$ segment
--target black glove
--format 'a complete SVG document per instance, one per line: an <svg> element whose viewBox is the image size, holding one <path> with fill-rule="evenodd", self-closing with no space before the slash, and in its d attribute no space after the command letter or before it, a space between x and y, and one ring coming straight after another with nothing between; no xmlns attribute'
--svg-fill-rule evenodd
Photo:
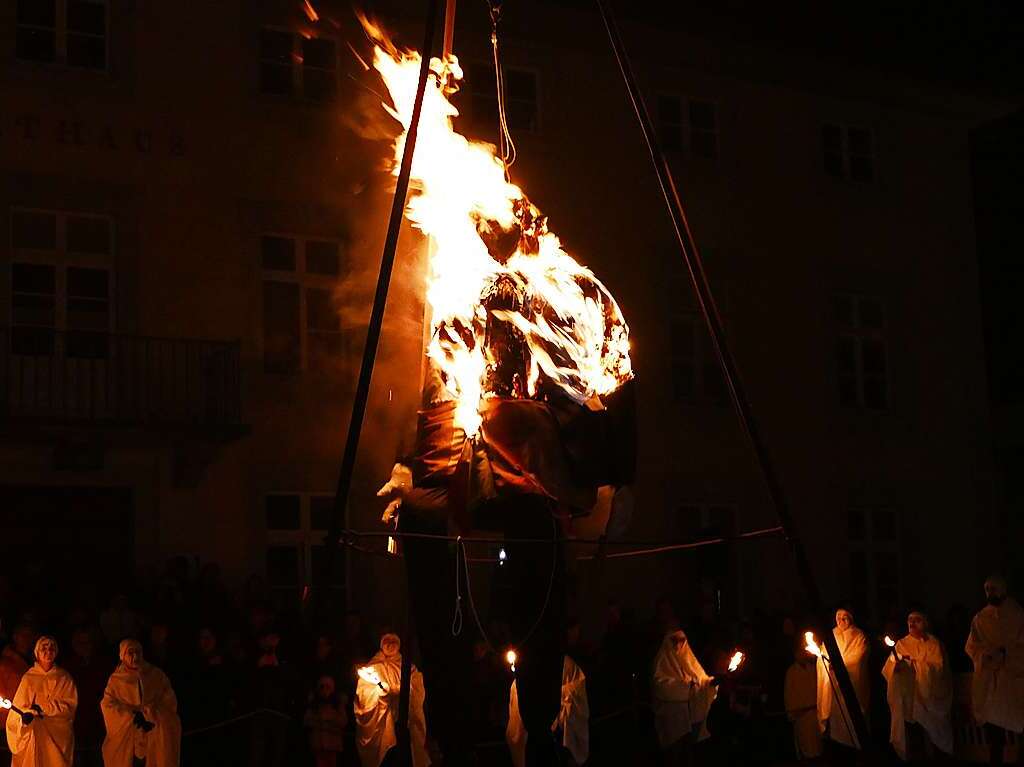
<svg viewBox="0 0 1024 767"><path fill-rule="evenodd" d="M143 730L147 721L144 717L141 711L136 711L133 717L133 725Z"/></svg>
<svg viewBox="0 0 1024 767"><path fill-rule="evenodd" d="M34 719L35 715L31 713L26 711L21 713L21 716L23 725L30 725Z"/></svg>

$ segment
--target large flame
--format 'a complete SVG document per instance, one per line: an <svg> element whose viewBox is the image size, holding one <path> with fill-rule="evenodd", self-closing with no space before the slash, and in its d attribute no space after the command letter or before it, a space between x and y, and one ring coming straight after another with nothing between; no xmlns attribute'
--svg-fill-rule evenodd
<svg viewBox="0 0 1024 767"><path fill-rule="evenodd" d="M444 389L442 400L456 400L455 423L471 437L479 431L481 401L488 396L534 396L549 381L581 405L610 392L632 377L628 330L615 299L592 272L567 254L539 211L509 179L493 145L469 140L452 128L458 111L449 99L463 76L456 56L431 61L432 76L425 92L411 172L413 188L405 216L431 239L426 295L430 311L431 339L426 353L439 370ZM392 105L382 105L404 128L394 143L393 173L397 174L411 120L421 59L418 52L398 50L377 25L362 17L363 27L375 44L373 62L391 95ZM489 320L497 320L517 329L524 341L523 375L517 375L510 391L495 391L492 372L500 365L491 344L484 343ZM494 245L504 235L519 243L497 254ZM513 296L510 300L485 307L485 296Z"/></svg>

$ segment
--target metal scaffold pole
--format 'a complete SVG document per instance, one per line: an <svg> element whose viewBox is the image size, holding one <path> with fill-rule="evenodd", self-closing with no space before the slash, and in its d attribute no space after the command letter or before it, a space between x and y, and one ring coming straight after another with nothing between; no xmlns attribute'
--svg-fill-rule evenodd
<svg viewBox="0 0 1024 767"><path fill-rule="evenodd" d="M779 521L794 557L798 574L815 618L819 621L823 615L823 602L806 550L797 534L789 504L756 421L745 390L742 385L735 360L725 338L720 316L669 165L654 130L650 115L638 86L616 21L608 0L597 1L615 56L649 151L680 248L741 426L753 449ZM869 750L871 746L866 720L860 707L846 665L840 660L831 665L852 722L857 739L863 749ZM842 659L836 640L829 626L818 627L817 632L832 659Z"/></svg>

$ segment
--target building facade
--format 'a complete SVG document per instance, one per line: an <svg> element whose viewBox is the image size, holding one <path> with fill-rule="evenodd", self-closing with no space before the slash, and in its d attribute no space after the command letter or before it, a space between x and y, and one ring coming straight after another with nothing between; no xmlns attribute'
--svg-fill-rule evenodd
<svg viewBox="0 0 1024 767"><path fill-rule="evenodd" d="M4 329L0 465L5 561L29 569L44 561L64 571L97 570L119 577L178 555L219 564L233 583L260 573L286 602L312 582L333 584L332 595L388 621L403 616L397 561L352 554L326 574L323 546L390 201L390 179L381 169L396 127L380 114L378 86L350 52L368 53L349 8L339 3L139 4L123 0L57 0L5 5L0 44L6 102L0 121L0 303ZM855 602L877 617L913 598L940 609L976 596L995 522L969 173L968 131L1003 107L932 86L825 65L777 52L742 50L664 29L627 28L627 39L703 253L741 371L827 598ZM630 323L639 398L639 471L631 539L675 540L746 531L776 524L757 467L736 423L635 122L597 17L542 3L508 12L502 28L509 122L520 153L512 172L571 251L611 288ZM663 590L690 610L736 614L793 609L800 593L786 545L777 540L573 567L576 608L596 616L608 599L648 608ZM380 531L374 492L410 439L420 383L425 242L404 230L347 525ZM455 44L469 77L457 100L464 133L493 141L495 113L486 13L460 8ZM380 12L406 46L418 46L421 20L404 7Z"/></svg>

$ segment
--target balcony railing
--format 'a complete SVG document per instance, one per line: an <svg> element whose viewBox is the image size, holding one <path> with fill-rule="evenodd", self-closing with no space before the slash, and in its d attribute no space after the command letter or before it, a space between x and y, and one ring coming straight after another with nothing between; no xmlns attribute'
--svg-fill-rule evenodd
<svg viewBox="0 0 1024 767"><path fill-rule="evenodd" d="M156 338L84 331L56 331L49 328L16 327L0 329L0 420L17 421L174 427L228 428L240 426L239 343Z"/></svg>

